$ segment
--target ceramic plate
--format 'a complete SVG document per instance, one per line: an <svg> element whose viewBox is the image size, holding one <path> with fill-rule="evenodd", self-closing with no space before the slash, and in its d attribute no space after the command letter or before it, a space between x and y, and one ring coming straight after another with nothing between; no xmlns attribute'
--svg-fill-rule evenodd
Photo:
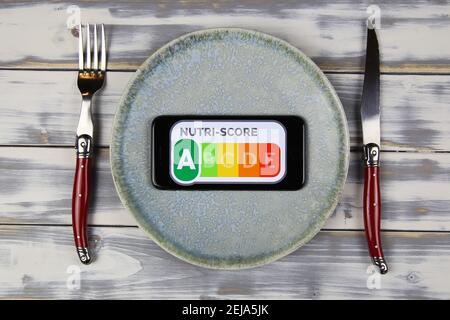
<svg viewBox="0 0 450 320"><path fill-rule="evenodd" d="M188 262L210 268L247 268L271 262L295 250L307 242L318 232L337 205L347 175L349 152L349 137L345 115L340 101L328 80L316 65L300 51L284 41L262 33L234 28L207 30L191 33L174 40L150 56L137 71L124 93L114 121L111 149L111 159L113 178L121 200L152 239L168 252ZM151 134L148 128L154 118L161 115L295 115L304 119L306 126L306 183L302 189L294 191L267 191L213 190L207 191L163 190L153 187L150 170Z"/></svg>

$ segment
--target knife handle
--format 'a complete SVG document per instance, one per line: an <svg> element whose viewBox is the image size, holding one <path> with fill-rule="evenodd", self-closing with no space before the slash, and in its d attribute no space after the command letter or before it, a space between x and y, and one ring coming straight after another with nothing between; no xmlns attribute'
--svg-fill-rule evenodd
<svg viewBox="0 0 450 320"><path fill-rule="evenodd" d="M77 138L76 146L77 150L77 155L72 198L72 220L73 232L75 244L80 261L84 264L89 264L91 261L88 245L87 228L87 223L89 200L91 169L91 156L92 138L87 135L83 135Z"/></svg>
<svg viewBox="0 0 450 320"><path fill-rule="evenodd" d="M372 143L364 146L365 163L363 207L364 207L364 217L365 231L368 244L369 253L372 258L374 264L380 269L380 273L384 274L388 272L388 268L384 257L381 242L380 230L381 218L381 197L379 181L379 174L380 170L379 163L379 157L380 151L378 145Z"/></svg>

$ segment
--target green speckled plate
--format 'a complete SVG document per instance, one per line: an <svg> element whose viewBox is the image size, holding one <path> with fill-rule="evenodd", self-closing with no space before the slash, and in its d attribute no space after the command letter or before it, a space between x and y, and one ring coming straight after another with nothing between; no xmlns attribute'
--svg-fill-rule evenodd
<svg viewBox="0 0 450 320"><path fill-rule="evenodd" d="M253 267L273 261L295 250L307 242L318 232L337 205L347 175L349 152L349 137L345 115L338 97L326 77L314 63L301 52L282 40L257 32L233 28L206 30L187 34L162 47L144 62L126 89L115 117L111 150L111 159L113 178L121 200L152 239L170 253L188 262L205 267L230 269ZM152 185L149 159L151 137L148 126L155 117L166 114L231 115L296 115L304 118L307 128L307 182L302 189L295 191L205 191L159 190Z"/></svg>

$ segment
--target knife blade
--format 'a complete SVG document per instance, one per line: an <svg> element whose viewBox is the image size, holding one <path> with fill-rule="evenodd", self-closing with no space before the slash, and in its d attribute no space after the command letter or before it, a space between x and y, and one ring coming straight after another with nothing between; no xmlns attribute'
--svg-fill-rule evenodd
<svg viewBox="0 0 450 320"><path fill-rule="evenodd" d="M367 43L365 67L365 72L361 108L361 112L363 135L363 144L366 145L370 143L374 143L380 147L380 109L379 105L380 83L380 73L379 50L377 37L375 29L371 29L367 28Z"/></svg>
<svg viewBox="0 0 450 320"><path fill-rule="evenodd" d="M364 223L369 252L373 262L379 269L381 274L388 273L388 268L384 256L381 244L380 228L381 220L381 197L379 181L380 165L380 107L379 103L380 87L380 71L379 48L376 31L373 27L367 27L367 42L364 80L361 107L361 113L363 140L364 166L364 193L363 197Z"/></svg>

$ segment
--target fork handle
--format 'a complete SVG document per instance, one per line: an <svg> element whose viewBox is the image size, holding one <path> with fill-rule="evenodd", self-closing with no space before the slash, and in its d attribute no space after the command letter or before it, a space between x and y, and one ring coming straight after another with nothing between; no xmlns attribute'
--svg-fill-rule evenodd
<svg viewBox="0 0 450 320"><path fill-rule="evenodd" d="M74 239L78 255L82 264L89 264L91 261L88 245L87 228L87 223L91 174L92 138L87 135L78 136L76 145L77 151L77 155L72 198L72 222Z"/></svg>

